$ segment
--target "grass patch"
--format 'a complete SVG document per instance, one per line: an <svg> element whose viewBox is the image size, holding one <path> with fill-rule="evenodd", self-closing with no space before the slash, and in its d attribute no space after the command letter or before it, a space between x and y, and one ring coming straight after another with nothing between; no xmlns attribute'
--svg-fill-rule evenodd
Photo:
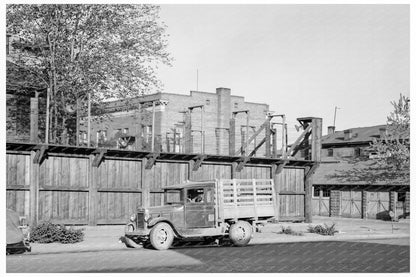
<svg viewBox="0 0 416 277"><path fill-rule="evenodd" d="M65 244L78 242L83 241L84 236L83 229L75 229L71 227L67 228L62 224L60 225L49 222L43 222L39 224L31 227L30 234L30 242L44 243L48 243L59 242Z"/></svg>
<svg viewBox="0 0 416 277"><path fill-rule="evenodd" d="M335 223L334 223L330 226L329 226L326 224L323 225L325 226L319 225L313 226L309 226L307 230L310 233L314 233L322 235L331 236L335 235L333 234L340 232L335 229Z"/></svg>
<svg viewBox="0 0 416 277"><path fill-rule="evenodd" d="M278 233L281 234L285 234L297 236L302 236L305 234L302 232L294 231L294 230L290 228L292 227L286 227L282 226L282 230Z"/></svg>

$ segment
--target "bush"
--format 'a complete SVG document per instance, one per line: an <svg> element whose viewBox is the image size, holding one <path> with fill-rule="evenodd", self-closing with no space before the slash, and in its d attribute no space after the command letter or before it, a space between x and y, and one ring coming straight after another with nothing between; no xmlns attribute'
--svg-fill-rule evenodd
<svg viewBox="0 0 416 277"><path fill-rule="evenodd" d="M58 242L66 244L69 243L74 243L82 241L84 236L83 229L66 228L63 224L60 225L49 222L43 222L35 226L31 227L30 236L30 242L47 243Z"/></svg>
<svg viewBox="0 0 416 277"><path fill-rule="evenodd" d="M327 226L325 223L324 226L320 225L313 226L309 226L307 231L311 233L316 233L322 235L328 235L332 236L336 233L338 232L335 228L335 223L330 226Z"/></svg>
<svg viewBox="0 0 416 277"><path fill-rule="evenodd" d="M278 233L281 234L285 234L299 236L305 235L301 232L298 232L291 229L291 227L286 227L282 226L282 230Z"/></svg>

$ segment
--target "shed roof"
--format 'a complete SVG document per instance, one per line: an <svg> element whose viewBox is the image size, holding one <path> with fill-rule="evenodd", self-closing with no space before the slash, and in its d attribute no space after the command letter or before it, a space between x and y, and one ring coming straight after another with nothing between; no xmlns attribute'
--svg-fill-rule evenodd
<svg viewBox="0 0 416 277"><path fill-rule="evenodd" d="M386 125L375 125L377 126L362 127L346 129L352 131L352 135L351 139L345 140L344 130L334 132L334 134L330 134L322 137L322 146L328 145L339 144L352 144L367 143L371 142L375 139L380 138L380 128L386 128Z"/></svg>

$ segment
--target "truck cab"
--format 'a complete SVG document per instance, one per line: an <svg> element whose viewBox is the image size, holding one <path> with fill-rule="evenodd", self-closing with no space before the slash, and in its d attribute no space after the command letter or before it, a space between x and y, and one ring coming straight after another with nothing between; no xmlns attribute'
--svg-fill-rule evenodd
<svg viewBox="0 0 416 277"><path fill-rule="evenodd" d="M265 214L264 208L268 202L260 201L266 193L274 205L273 197L274 187L272 180L267 180L268 185L256 184L256 180L217 180L198 182L189 182L165 188L164 193L163 205L145 208L140 208L132 216L126 226L124 241L128 247L149 242L156 249L161 250L168 249L175 240L199 239L220 240L228 236L235 245L242 246L248 243L252 236L256 226L261 220L269 219L274 216L274 210Z"/></svg>

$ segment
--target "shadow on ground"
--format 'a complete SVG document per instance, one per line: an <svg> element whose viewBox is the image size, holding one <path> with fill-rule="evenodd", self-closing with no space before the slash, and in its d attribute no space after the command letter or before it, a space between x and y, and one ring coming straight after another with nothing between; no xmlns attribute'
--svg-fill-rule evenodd
<svg viewBox="0 0 416 277"><path fill-rule="evenodd" d="M170 273L185 272L208 273L227 273L234 272L259 273L385 273L410 272L410 247L406 245L388 245L380 243L351 242L347 241L321 241L319 242L304 242L261 245L251 245L244 247L212 247L189 245L169 250L199 260L201 264L192 266L146 267L133 266L129 268L118 269L114 271L109 270L89 271L90 272L135 272Z"/></svg>

